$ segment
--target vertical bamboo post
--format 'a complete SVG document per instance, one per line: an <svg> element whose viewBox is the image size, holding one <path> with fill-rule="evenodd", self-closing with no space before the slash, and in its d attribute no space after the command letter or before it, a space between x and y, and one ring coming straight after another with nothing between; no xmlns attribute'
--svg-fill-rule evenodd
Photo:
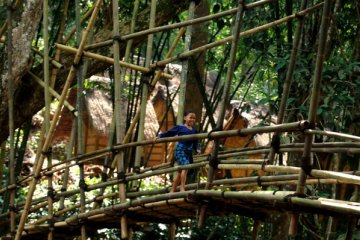
<svg viewBox="0 0 360 240"><path fill-rule="evenodd" d="M142 88L142 93L140 111L140 115L138 131L138 137L137 141L142 141L144 138L144 129L146 110L148 95L148 85L144 82ZM148 36L147 43L146 55L145 64L145 68L149 68L152 57L152 48L154 36L153 34L149 34ZM142 152L143 147L141 146L136 146L136 150L134 171L139 173L140 168ZM155 28L156 1L157 0L151 0L151 7L150 14L149 29ZM145 81L149 81L150 77L148 73L145 77Z"/></svg>
<svg viewBox="0 0 360 240"><path fill-rule="evenodd" d="M123 86L121 76L119 60L120 62L120 46L119 23L118 14L119 16L118 7L118 0L112 0L113 8L113 35L114 69L115 95L115 99L114 106L115 104L114 112L115 116L116 142L118 144L122 143L124 136L124 131L125 127L124 124L124 120L121 113L121 109L122 105L121 103L123 90ZM124 152L120 150L115 157L117 162L118 176L119 183L118 187L120 203L126 202L126 196L125 175ZM121 234L121 239L128 239L128 233L127 218L125 214L121 216L120 222Z"/></svg>
<svg viewBox="0 0 360 240"><path fill-rule="evenodd" d="M81 155L84 154L83 125L83 94L82 96L83 90L83 76L82 74L83 66L81 63L77 69L77 98L76 102L78 115L76 119L77 125L77 155ZM80 213L83 213L87 210L85 209L86 203L86 198L85 193L87 186L85 180L84 168L84 164L79 162L77 157L76 162L79 168L79 173L80 177L79 181L80 197ZM79 0L75 0L76 37L76 42L79 47L81 40L81 36L82 28L81 30L80 2ZM86 225L81 223L81 239L86 240L87 238Z"/></svg>
<svg viewBox="0 0 360 240"><path fill-rule="evenodd" d="M285 113L287 100L289 96L293 75L294 70L298 52L300 45L301 35L305 20L305 17L300 17L298 25L296 31L295 37L293 41L293 46L290 59L289 61L289 65L287 69L286 77L283 86L283 91L279 108L277 120L277 124L282 124L284 120ZM280 142L280 133L275 131L272 138L271 149L268 158L270 163L272 164L274 160L275 154L278 153L277 147ZM305 10L307 5L307 0L302 0L301 7L301 11Z"/></svg>
<svg viewBox="0 0 360 240"><path fill-rule="evenodd" d="M77 125L75 119L74 119L72 124L70 140L69 144L67 147L66 151L67 151L66 155L66 159L70 159L72 157L73 153L73 147L74 149L76 135L77 129L76 130ZM69 168L70 163L69 160L66 164L67 168L65 170L63 175L63 179L62 183L61 192L65 192L67 189L68 181L69 177L69 173L70 169ZM65 197L61 195L59 203L59 208L60 210L64 209L65 206L64 205Z"/></svg>
<svg viewBox="0 0 360 240"><path fill-rule="evenodd" d="M44 89L45 107L45 115L44 119L45 129L45 136L49 135L50 125L50 103L51 101L49 89L50 88L49 67L49 44L48 21L48 0L43 0L43 34L44 42L43 57L44 77L44 81L45 85ZM52 181L52 174L47 175L48 187L48 196L47 194L48 208L47 210L48 214L48 223L49 225L48 240L52 240L53 238L54 223L53 214L53 203L54 191ZM49 149L49 151L46 154L48 164L48 168L52 168L52 157Z"/></svg>
<svg viewBox="0 0 360 240"><path fill-rule="evenodd" d="M71 67L66 81L63 89L59 103L54 115L53 120L50 127L49 133L46 138L42 148L42 152L46 152L49 148L52 137L55 131L55 127L59 118L62 106L66 98L68 90L75 75L75 71L80 61L87 39L88 34L94 25L97 14L100 8L102 2L101 0L97 0L95 5L94 10L88 24L87 28L84 33L82 39L81 43L77 52L74 59L74 63ZM32 197L34 193L37 183L40 177L40 171L44 160L44 156L42 154L37 161L39 162L35 162L36 168L34 171L34 178L30 184L29 189L23 211L20 220L15 238L15 240L20 240L24 227L30 208L32 201Z"/></svg>
<svg viewBox="0 0 360 240"><path fill-rule="evenodd" d="M262 223L258 220L255 220L253 226L252 236L252 240L256 240L258 239L258 235L260 230L261 224L259 223Z"/></svg>
<svg viewBox="0 0 360 240"><path fill-rule="evenodd" d="M313 84L310 105L308 120L310 124L315 125L316 117L316 112L320 95L320 88L322 77L322 71L324 63L324 54L326 42L328 28L329 22L329 17L331 9L331 0L325 0L323 8L320 33L319 36L319 44L317 52L316 63L315 67ZM303 154L301 161L301 170L299 176L296 193L303 194L305 190L305 183L307 175L311 173L312 164L311 153L311 148L313 140L313 135L305 135L305 138ZM291 218L289 230L289 235L294 236L297 234L298 214L293 214Z"/></svg>
<svg viewBox="0 0 360 240"><path fill-rule="evenodd" d="M327 227L326 226L325 240L329 240L334 238L334 234L333 230L334 224L334 217L332 216L330 216L328 220ZM334 154L334 166L333 171L337 172L339 169L339 165L340 159L339 154ZM332 199L336 199L337 184L333 184L332 186L331 193L331 197ZM355 186L356 188L358 187L356 186Z"/></svg>
<svg viewBox="0 0 360 240"><path fill-rule="evenodd" d="M177 226L175 222L171 223L170 222L168 236L168 240L175 240L176 238L176 230Z"/></svg>
<svg viewBox="0 0 360 240"><path fill-rule="evenodd" d="M221 98L221 107L216 127L219 130L223 128L223 122L225 114L226 106L230 99L229 100L231 82L233 78L235 68L237 48L242 21L243 16L244 12L244 4L243 0L239 0L233 29L232 33L233 37L232 36L230 55L229 64L225 81L224 86L223 94ZM214 176L214 171L217 167L218 161L217 156L219 149L219 141L217 138L214 142L214 147L212 151L210 156L208 173L207 178L208 178L206 184L205 189L210 189L211 187ZM200 207L198 226L202 228L205 222L206 206L205 205Z"/></svg>
<svg viewBox="0 0 360 240"><path fill-rule="evenodd" d="M180 82L179 98L178 113L176 123L177 125L181 125L183 124L183 120L185 104L185 100L186 86L188 74L188 68L189 62L188 58L187 58L182 61L181 79ZM189 51L191 42L193 25L189 25L186 29L185 40L185 46L184 51ZM189 13L188 20L190 20L194 19L195 6L195 2L196 1L192 0L189 5L189 9L188 11Z"/></svg>
<svg viewBox="0 0 360 240"><path fill-rule="evenodd" d="M8 31L7 38L8 72L8 76L7 80L8 92L9 124L9 145L10 151L9 164L8 169L9 167L9 184L12 185L16 183L15 174L15 157L14 134L14 95L13 97L14 92L13 73L12 69L13 65L12 54L12 16L13 12L12 8L13 6L11 0L7 0L7 4L8 10L7 9ZM14 234L16 229L15 220L15 199L16 187L10 191L10 204L9 208L10 212L10 230L12 237Z"/></svg>

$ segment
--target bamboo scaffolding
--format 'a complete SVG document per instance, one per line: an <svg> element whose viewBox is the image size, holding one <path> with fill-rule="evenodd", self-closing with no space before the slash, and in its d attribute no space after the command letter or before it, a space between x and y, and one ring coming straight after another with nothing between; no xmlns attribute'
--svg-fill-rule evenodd
<svg viewBox="0 0 360 240"><path fill-rule="evenodd" d="M161 26L155 28L149 29L134 33L131 33L127 35L121 36L120 40L123 41L131 40L131 39L142 36L160 32L188 26L201 23L212 20L227 16L236 14L238 8L234 8L229 10L214 14L203 17L192 19L178 23ZM247 4L246 3L245 7L248 11L257 7L265 5L265 4L273 2L275 0L261 0L256 2ZM86 46L85 50L90 50L103 47L109 46L112 44L112 40L108 40L101 42Z"/></svg>
<svg viewBox="0 0 360 240"><path fill-rule="evenodd" d="M324 3L322 15L321 25L319 37L319 42L314 73L314 78L312 87L310 104L308 120L310 124L315 125L317 107L319 102L320 92L320 88L322 77L322 72L324 61L324 54L326 43L327 34L329 22L329 15L331 11L331 0L325 0ZM305 192L304 186L308 172L312 168L311 155L311 148L313 140L313 135L305 135L304 145L304 149L303 154L301 160L302 169L298 180L298 184L296 190L297 193L301 194ZM298 219L298 215L292 215L289 228L289 236L295 236L297 232Z"/></svg>
<svg viewBox="0 0 360 240"><path fill-rule="evenodd" d="M45 89L46 87L45 83L38 77L33 73L30 71L28 71L28 72L33 79L41 86ZM66 100L64 102L64 106L65 106L70 110L68 111L73 112L73 113L76 117L78 114L75 108ZM48 89L51 94L57 99L60 100L61 96L52 88L49 85Z"/></svg>
<svg viewBox="0 0 360 240"><path fill-rule="evenodd" d="M54 115L53 120L50 127L49 134L45 140L42 148L43 152L47 152L50 145L50 142L54 133L57 122L60 114L61 108L65 99L69 88L74 77L75 72L76 68L76 65L78 65L81 58L84 47L90 30L93 26L99 9L102 1L98 0L95 5L94 10L90 19L88 26L83 35L82 40L74 59L74 65L72 65L62 92L61 98L57 109ZM14 240L20 240L25 223L28 213L30 205L31 205L32 197L36 187L36 183L38 182L39 174L44 159L42 154L36 164L36 168L34 172L34 178L30 185L24 210L19 223L17 232Z"/></svg>
<svg viewBox="0 0 360 240"><path fill-rule="evenodd" d="M223 122L225 115L226 107L229 102L230 90L231 83L234 75L236 58L237 47L239 40L239 35L243 19L244 11L244 3L242 0L238 0L238 6L236 16L232 32L231 51L230 49L229 65L227 71L226 78L224 83L224 87L223 94L220 101L221 101L220 105L221 107L216 126L216 129L223 129ZM207 181L205 188L206 190L211 189L211 185L214 178L215 172L214 170L217 168L217 158L219 150L219 139L214 139L214 147L211 153L209 161L210 166L208 170ZM206 205L200 207L198 226L203 227L205 223L206 209Z"/></svg>
<svg viewBox="0 0 360 240"><path fill-rule="evenodd" d="M307 134L314 134L326 136L339 138L344 139L352 140L356 141L360 141L360 137L348 134L341 133L330 131L325 131L312 129L308 129L304 131Z"/></svg>
<svg viewBox="0 0 360 240"><path fill-rule="evenodd" d="M360 147L359 143L343 142L345 143L338 142L333 143L313 143L312 148L312 152L338 152L355 153L359 152L358 146ZM247 148L237 150L223 151L218 154L218 159L223 159L236 157L269 152L269 147L255 147L247 149ZM293 151L302 152L303 150L303 143L294 143L292 144L286 144L280 145L280 152L295 152ZM50 170L44 169L42 175L48 175L68 168L69 167L77 165L75 164L70 164L61 168L54 169ZM171 165L169 163L165 163L140 170L140 173L167 167ZM0 190L0 194L4 192L9 189L16 187L16 185L14 184ZM209 155L200 155L194 157L196 163L198 161L195 159L205 159ZM80 161L84 162L96 159L95 157L91 157ZM99 157L107 156L107 154L102 153ZM16 183L19 184L25 181L24 179ZM69 160L65 162L60 164L68 164ZM32 179L27 178L27 182ZM230 160L225 160L224 163L225 163ZM108 154L112 151L109 149ZM75 158L70 160L75 161ZM243 160L237 160L240 161L245 161ZM340 146L342 147L335 147ZM67 158L70 159L70 157Z"/></svg>
<svg viewBox="0 0 360 240"><path fill-rule="evenodd" d="M112 58L93 53L85 51L84 50L83 55L86 57L90 58L107 63L110 65L114 65L114 59ZM142 72L143 73L147 73L151 72L151 69L133 64L128 63L121 61L120 62L120 66ZM57 48L70 53L76 54L77 50L78 49L74 48L57 43L55 45L56 49ZM171 75L163 72L161 76L172 80L173 76ZM157 72L159 71L155 71L155 73Z"/></svg>
<svg viewBox="0 0 360 240"><path fill-rule="evenodd" d="M156 206L167 205L170 200L170 203L179 204L181 202L177 202L174 200L180 200L189 196L193 199L195 198L193 197L223 199L224 200L228 199L252 201L267 203L273 206L273 208L290 209L295 206L305 209L317 209L317 211L322 211L340 214L347 214L356 216L360 215L360 207L358 203L354 203L343 201L321 198L315 199L311 199L296 197L292 196L294 192L278 191L243 191L239 192L223 191L201 190L196 190L192 191L180 192L165 194L133 200L129 202L117 204L106 208L93 210L85 213L76 215L68 218L64 221L55 223L55 227L65 227L73 224L82 219L94 219L97 215L106 214L108 212L120 211L125 209L134 210L138 207L153 208ZM291 202L287 201L287 196L291 196ZM33 226L26 226L29 228Z"/></svg>
<svg viewBox="0 0 360 240"><path fill-rule="evenodd" d="M219 164L218 167L220 169L241 169L258 170L262 170L266 172L273 172L294 173L298 173L302 170L298 167L286 166L282 166L268 165L264 166L251 164ZM360 185L360 178L359 176L355 176L348 174L339 172L335 172L322 170L312 169L311 171L311 175L315 177L324 178L330 178L338 180L341 183L345 183L349 184Z"/></svg>
<svg viewBox="0 0 360 240"><path fill-rule="evenodd" d="M146 109L148 98L149 90L148 85L144 82L142 85L140 109L140 113L138 126L138 130L137 141L142 141L144 138L144 129L145 121ZM153 33L148 35L146 51L145 66L147 68L149 68L152 57L152 49L154 37ZM151 5L149 25L149 29L155 28L156 1L155 0L151 0ZM142 146L137 146L135 156L134 171L137 172L140 170L140 167L142 151L143 150ZM150 82L150 75L144 76L144 81Z"/></svg>
<svg viewBox="0 0 360 240"><path fill-rule="evenodd" d="M9 181L8 179L9 184L15 184L16 180L15 177L15 148L14 135L15 131L14 120L14 87L13 66L12 53L13 49L12 42L13 39L12 34L13 15L12 4L12 0L7 0L7 8L8 6L7 13L8 30L7 39L7 50L8 64L7 62L8 70L7 82L8 92L8 101L9 133L9 147L10 151L9 162ZM10 196L9 204L10 218L10 233L12 238L16 230L15 215L15 203L16 187L9 192Z"/></svg>
<svg viewBox="0 0 360 240"><path fill-rule="evenodd" d="M133 118L130 126L125 135L124 139L123 144L128 143L130 140L130 138L136 125L139 120L140 115L140 111L138 108L137 111L135 114L134 118ZM166 57L170 57L173 53L177 45L185 31L185 28L181 28L167 54ZM155 72L155 76L153 80L151 81L151 85L150 89L153 89L163 73L163 70L160 70ZM113 169L115 166L115 161L113 161L112 166Z"/></svg>
<svg viewBox="0 0 360 240"><path fill-rule="evenodd" d="M81 21L81 24L85 22L85 20L87 20L91 15L94 9L94 7L91 7L82 17L80 23ZM75 33L76 31L76 26L74 26L69 33L65 38L63 41L65 45L68 42Z"/></svg>
<svg viewBox="0 0 360 240"><path fill-rule="evenodd" d="M48 55L48 61L55 67L59 69L65 68L64 67L61 63L56 60L51 58ZM32 51L36 53L36 54L40 56L44 59L44 54L39 51L39 50L35 48L31 48Z"/></svg>
<svg viewBox="0 0 360 240"><path fill-rule="evenodd" d="M286 108L286 104L290 93L290 89L292 82L293 74L295 69L295 65L298 53L300 46L300 42L302 34L301 34L304 26L305 18L300 18L296 31L295 37L293 41L293 46L286 74L285 80L283 86L283 91L279 107L277 119L277 124L280 124L284 122L285 112ZM270 163L273 163L276 152L275 145L275 141L280 143L280 135L277 131L273 133L272 140L274 143L269 154L268 158ZM302 0L300 9L305 11L307 4L307 0Z"/></svg>
<svg viewBox="0 0 360 240"><path fill-rule="evenodd" d="M49 54L49 44L48 21L48 0L43 0L43 35L44 41L43 56L44 78L44 87L45 109L45 115L44 119L45 131L45 137L48 136L50 129L50 107L51 101L50 92L50 88L51 82L50 84ZM47 201L48 205L47 212L47 218L49 226L48 233L48 240L52 240L54 238L53 231L54 229L52 225L54 221L53 216L53 182L52 175L47 175L48 187L48 194ZM48 167L52 168L52 158L51 153L46 154Z"/></svg>
<svg viewBox="0 0 360 240"><path fill-rule="evenodd" d="M240 33L240 38L244 38L252 35L256 33L264 31L273 27L275 27L281 24L297 18L302 17L314 11L323 6L323 2L318 4L297 13L280 19L275 21L271 23L265 24L246 31ZM189 57L221 45L226 44L232 41L233 37L230 36L218 41L208 44L202 46L180 54L174 57L166 59L154 63L149 67L162 67L169 63L183 59L185 59Z"/></svg>

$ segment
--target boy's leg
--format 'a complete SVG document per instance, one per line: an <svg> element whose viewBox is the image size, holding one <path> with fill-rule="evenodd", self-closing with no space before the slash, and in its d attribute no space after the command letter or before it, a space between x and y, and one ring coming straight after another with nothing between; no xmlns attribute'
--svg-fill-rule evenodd
<svg viewBox="0 0 360 240"><path fill-rule="evenodd" d="M186 182L187 172L189 170L182 170L181 173L181 182L180 191L185 191L185 186Z"/></svg>
<svg viewBox="0 0 360 240"><path fill-rule="evenodd" d="M176 192L177 186L179 185L181 178L181 172L178 171L176 174L176 176L173 181L172 188L171 192Z"/></svg>

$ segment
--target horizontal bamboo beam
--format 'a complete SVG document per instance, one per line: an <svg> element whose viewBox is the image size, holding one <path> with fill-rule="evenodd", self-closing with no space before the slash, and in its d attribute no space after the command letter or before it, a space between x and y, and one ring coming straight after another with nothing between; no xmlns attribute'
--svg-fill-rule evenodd
<svg viewBox="0 0 360 240"><path fill-rule="evenodd" d="M360 141L360 137L348 134L341 133L330 131L317 130L311 129L307 129L305 132L305 133L310 134L322 135L326 136L339 138L351 140L358 141Z"/></svg>
<svg viewBox="0 0 360 240"><path fill-rule="evenodd" d="M54 66L59 69L61 69L65 67L62 64L55 60L51 58L49 58L50 61L49 62ZM37 49L33 47L34 48L31 48L33 52L34 52L42 58L44 58L43 53L41 52Z"/></svg>
<svg viewBox="0 0 360 240"><path fill-rule="evenodd" d="M230 15L234 15L238 9L235 8L218 13L210 15L189 20L183 21L179 23L170 24L149 29L138 32L128 34L120 37L121 41L126 41L138 37L144 36L158 32L165 31L197 24L216 19ZM104 41L86 46L85 50L90 50L98 48L103 47L109 46L113 44L113 40L112 39ZM262 0L256 2L245 5L245 10L250 10L256 7L258 7L271 2L275 0Z"/></svg>
<svg viewBox="0 0 360 240"><path fill-rule="evenodd" d="M83 55L86 57L103 62L110 64L108 65L113 65L114 63L114 59L109 57L104 56L99 54L92 53L84 50ZM142 72L143 73L148 73L152 70L151 69L133 64L128 63L121 61L119 61L120 66ZM56 42L55 47L63 51L66 51L70 53L75 54L77 53L77 49L61 44L57 43ZM172 75L162 72L161 72L160 76L170 79L174 78L173 77ZM156 74L159 71L155 71Z"/></svg>
<svg viewBox="0 0 360 240"><path fill-rule="evenodd" d="M150 66L151 68L158 67L162 67L172 62L185 59L205 51L222 45L227 44L232 41L233 37L234 36L230 36L218 41L210 43L180 54L176 56L159 61L154 63ZM302 17L311 12L319 8L323 5L323 2L316 5L294 14L285 17L277 20L273 22L259 26L254 28L240 33L240 38L244 38L259 32L261 32L289 21L299 17Z"/></svg>
<svg viewBox="0 0 360 240"><path fill-rule="evenodd" d="M266 165L262 166L253 164L219 164L218 167L220 169L232 169L255 170L262 170L266 172L274 172L295 173L299 173L301 169L302 168L289 166L284 166ZM311 171L311 176L315 177L324 178L330 178L338 180L341 183L360 185L360 177L344 173L321 170L313 169Z"/></svg>
<svg viewBox="0 0 360 240"><path fill-rule="evenodd" d="M41 86L44 88L45 88L45 83L38 77L33 73L30 71L28 71L28 72L33 79ZM66 99L64 102L64 106L66 106L69 110L71 112L77 117L77 115L78 115L76 110ZM49 91L55 98L59 100L61 97L54 89L49 86Z"/></svg>

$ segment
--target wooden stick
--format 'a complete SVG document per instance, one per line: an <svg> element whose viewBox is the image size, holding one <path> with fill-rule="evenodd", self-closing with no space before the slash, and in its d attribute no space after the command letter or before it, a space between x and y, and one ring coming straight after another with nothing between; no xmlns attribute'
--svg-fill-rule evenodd
<svg viewBox="0 0 360 240"><path fill-rule="evenodd" d="M107 63L110 65L113 65L114 63L114 59L112 58L93 53L85 51L84 50L83 54L86 58L87 57L100 61ZM120 66L138 71L142 72L143 73L148 73L152 70L151 69L140 66L133 64L128 63L121 61L120 62ZM57 43L56 42L55 47L68 52L75 54L77 51L77 49ZM165 77L166 78L171 79L174 77L171 75L166 73L162 73L161 76ZM157 72L159 71L154 71Z"/></svg>

